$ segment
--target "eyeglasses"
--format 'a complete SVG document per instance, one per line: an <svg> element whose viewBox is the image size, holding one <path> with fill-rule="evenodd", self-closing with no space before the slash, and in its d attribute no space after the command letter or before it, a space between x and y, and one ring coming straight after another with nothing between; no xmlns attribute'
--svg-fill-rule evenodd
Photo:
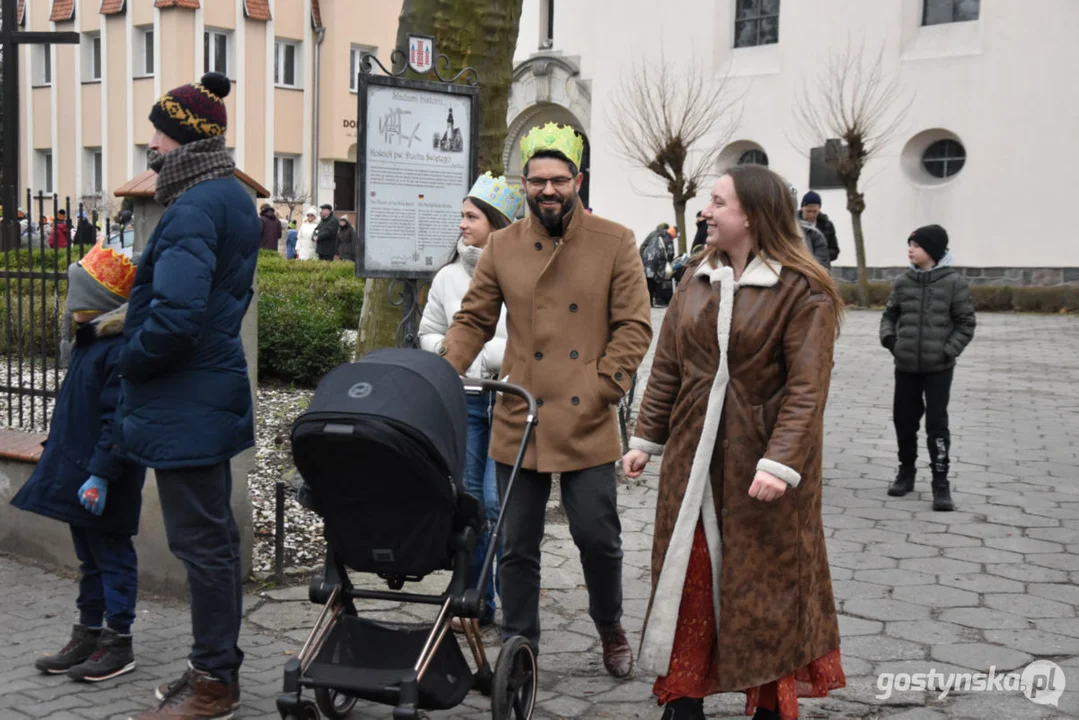
<svg viewBox="0 0 1079 720"><path fill-rule="evenodd" d="M566 177L544 178L534 177L525 179L530 190L540 191L544 190L549 182L557 190L565 190L574 182L574 177Z"/></svg>

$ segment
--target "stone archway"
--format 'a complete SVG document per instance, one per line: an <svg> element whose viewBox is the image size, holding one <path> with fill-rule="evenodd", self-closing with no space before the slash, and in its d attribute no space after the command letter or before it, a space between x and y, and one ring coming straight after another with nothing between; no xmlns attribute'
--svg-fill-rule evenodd
<svg viewBox="0 0 1079 720"><path fill-rule="evenodd" d="M586 171L584 184L581 191L582 202L588 207L588 196L590 151L591 91L590 82L581 79L577 58L567 58L558 53L539 53L515 67L507 116L508 131L503 156L504 173L511 182L518 183L522 170L519 147L521 138L534 126L553 122L573 127L585 137L585 150L581 169Z"/></svg>

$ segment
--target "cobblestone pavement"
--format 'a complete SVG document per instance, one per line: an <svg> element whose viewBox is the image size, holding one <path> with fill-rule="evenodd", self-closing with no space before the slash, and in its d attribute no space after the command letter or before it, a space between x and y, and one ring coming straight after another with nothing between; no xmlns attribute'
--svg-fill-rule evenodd
<svg viewBox="0 0 1079 720"><path fill-rule="evenodd" d="M892 372L888 356L876 342L877 313L850 313L839 345L827 421L824 508L848 687L826 699L802 701L803 718L1028 718L1079 717L1079 450L1079 321L1071 317L982 315L976 337L957 370L951 410L957 513L932 513L924 467L914 496L888 499L884 491L894 471L894 440L890 423ZM74 618L74 583L8 558L0 558L0 630L5 640L0 663L0 718L119 718L151 704L154 684L182 672L189 638L188 617L182 606L149 599L141 603L136 630L137 671L123 680L90 687L36 674L30 663L40 652L60 647ZM538 718L658 718L661 713L650 697L651 678L641 674L624 683L609 678L602 669L598 640L587 614L587 598L576 552L557 507L552 508L544 550L542 613L544 633ZM308 604L304 587L250 593L242 643L247 655L242 677L245 703L237 718L272 717L284 662L303 640L319 609ZM878 672L1007 672L1021 669L1036 658L1056 661L1069 682L1058 706L1034 704L1018 692L957 692L939 700L937 693L895 691L888 700L876 698ZM620 491L625 549L625 624L636 647L645 609L657 467L651 467L641 482L626 484ZM489 718L488 700L474 695L458 710L433 714L434 718ZM709 717L741 717L741 695L723 695L707 702ZM402 618L404 608L381 602L362 614L382 618ZM353 718L389 718L388 708L362 704ZM431 577L424 586L441 591L445 579Z"/></svg>

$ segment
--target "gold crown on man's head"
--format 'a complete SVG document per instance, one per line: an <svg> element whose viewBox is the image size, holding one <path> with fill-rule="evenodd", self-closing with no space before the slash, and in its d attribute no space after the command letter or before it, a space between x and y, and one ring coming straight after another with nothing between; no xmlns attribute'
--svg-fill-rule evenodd
<svg viewBox="0 0 1079 720"><path fill-rule="evenodd" d="M584 138L580 135L570 126L561 126L552 122L540 127L535 127L521 140L522 166L526 165L531 158L541 151L553 151L559 153L580 169L584 148Z"/></svg>

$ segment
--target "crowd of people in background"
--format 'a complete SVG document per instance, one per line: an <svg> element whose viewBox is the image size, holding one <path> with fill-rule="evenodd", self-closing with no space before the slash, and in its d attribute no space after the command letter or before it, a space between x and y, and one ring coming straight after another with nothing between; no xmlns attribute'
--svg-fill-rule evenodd
<svg viewBox="0 0 1079 720"><path fill-rule="evenodd" d="M285 241L285 258L290 259L331 261L336 260L355 261L356 231L346 215L335 216L332 205L324 203L319 210L312 206L307 209L303 222L298 227L296 222L290 220L287 226L278 216L274 207L268 203L262 205L260 211L261 235L260 248L280 252L280 243L283 237Z"/></svg>

